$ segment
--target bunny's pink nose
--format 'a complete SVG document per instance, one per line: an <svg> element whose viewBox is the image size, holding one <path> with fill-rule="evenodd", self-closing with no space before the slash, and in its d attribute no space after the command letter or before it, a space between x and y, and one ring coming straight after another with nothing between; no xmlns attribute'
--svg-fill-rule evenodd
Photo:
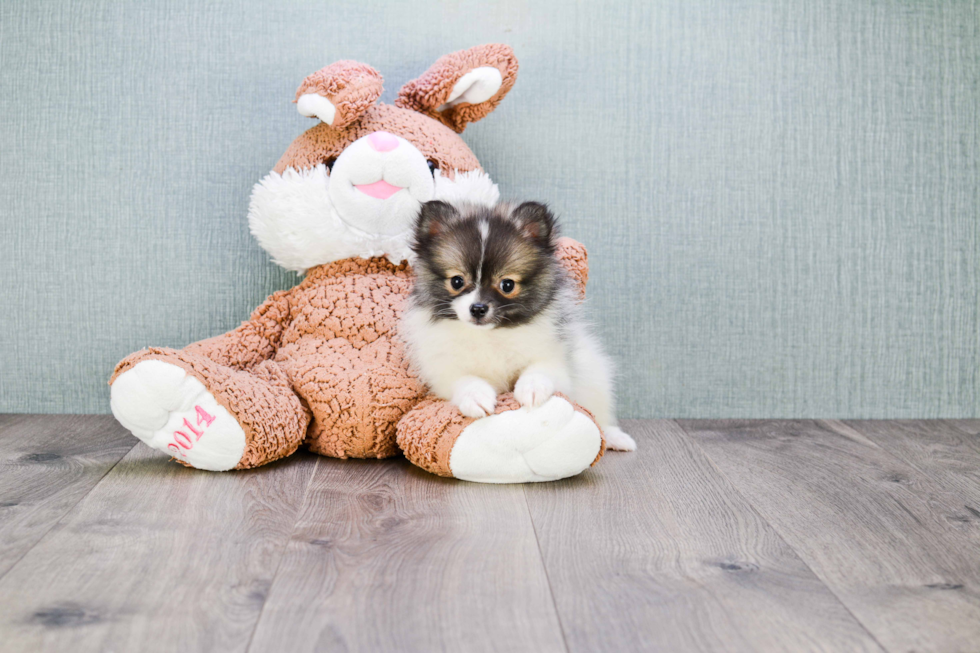
<svg viewBox="0 0 980 653"><path fill-rule="evenodd" d="M368 138L372 148L379 152L387 152L395 149L398 145L398 139L394 135L384 131L377 131L370 134Z"/></svg>

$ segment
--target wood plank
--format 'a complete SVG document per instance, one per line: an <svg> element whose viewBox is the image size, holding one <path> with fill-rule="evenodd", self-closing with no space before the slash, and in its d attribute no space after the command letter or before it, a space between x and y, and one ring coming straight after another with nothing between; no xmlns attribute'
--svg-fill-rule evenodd
<svg viewBox="0 0 980 653"><path fill-rule="evenodd" d="M30 419L33 415L18 413L0 413L0 430L16 423L22 422Z"/></svg>
<svg viewBox="0 0 980 653"><path fill-rule="evenodd" d="M100 480L138 441L109 416L35 415L2 415L0 421L0 578L97 484Z"/></svg>
<svg viewBox="0 0 980 653"><path fill-rule="evenodd" d="M245 651L316 462L316 457L304 453L256 470L219 473L191 470L172 462L164 455L139 444L40 542L30 550L0 582L0 650L7 651L186 651Z"/></svg>
<svg viewBox="0 0 980 653"><path fill-rule="evenodd" d="M976 436L980 435L980 419L951 419L942 421L947 424L969 435Z"/></svg>
<svg viewBox="0 0 980 653"><path fill-rule="evenodd" d="M521 487L475 484L440 478L423 472L401 459L382 461L344 461L323 459L311 484L304 509L281 564L254 637L252 651L292 651L334 650L355 651L565 651L562 637Z"/></svg>
<svg viewBox="0 0 980 653"><path fill-rule="evenodd" d="M839 601L729 483L675 423L668 421L631 421L625 427L639 441L639 451L629 454L610 452L590 472L562 482L525 487L526 494L570 651L851 651L881 649Z"/></svg>
<svg viewBox="0 0 980 653"><path fill-rule="evenodd" d="M858 431L883 448L925 474L959 500L961 507L967 512L961 517L969 521L980 521L980 437L968 431L969 426L935 420L915 421L849 421L845 423Z"/></svg>
<svg viewBox="0 0 980 653"><path fill-rule="evenodd" d="M972 520L963 505L924 474L877 445L856 430L841 422L731 421L681 421L681 425L695 438L712 460L874 636L890 651L949 651L976 650L980 630L980 520Z"/></svg>

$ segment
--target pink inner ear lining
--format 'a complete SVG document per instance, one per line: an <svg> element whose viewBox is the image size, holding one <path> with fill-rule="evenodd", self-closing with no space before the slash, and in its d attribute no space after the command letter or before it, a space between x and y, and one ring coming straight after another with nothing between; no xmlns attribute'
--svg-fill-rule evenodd
<svg viewBox="0 0 980 653"><path fill-rule="evenodd" d="M297 89L295 103L303 94L314 93L328 99L335 106L336 115L331 128L341 129L352 123L379 99L383 90L383 78L380 73L370 66L356 61L344 60L334 63L308 76Z"/></svg>
<svg viewBox="0 0 980 653"><path fill-rule="evenodd" d="M503 44L487 44L445 55L435 62L422 76L405 84L400 90L395 102L396 106L421 112L445 124L458 133L462 132L467 124L481 119L493 111L515 83L518 70L518 62L511 48ZM480 104L462 104L437 113L436 109L447 101L454 85L466 72L482 66L495 66L500 70L503 81L502 86L492 98Z"/></svg>

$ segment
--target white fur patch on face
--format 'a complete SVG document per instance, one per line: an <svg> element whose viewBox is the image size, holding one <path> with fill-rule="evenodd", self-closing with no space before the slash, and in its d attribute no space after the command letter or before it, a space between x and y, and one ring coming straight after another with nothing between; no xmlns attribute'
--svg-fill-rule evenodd
<svg viewBox="0 0 980 653"><path fill-rule="evenodd" d="M349 212L342 217L332 198L343 193L330 191L340 183L337 158L332 176L323 164L299 171L289 168L281 175L272 171L253 187L248 216L251 233L279 266L302 273L309 268L347 258L385 256L395 263L414 259L409 244L411 230L420 204L406 188L383 200L368 196L353 187L353 181L371 183L378 179L346 176L347 192L360 194L348 203ZM492 206L499 200L498 188L484 171L457 172L454 179L443 177L438 169L433 177L423 159L424 171L433 186L431 198L447 201L465 201ZM403 178L394 174L389 178L386 171L384 179L393 186L404 182Z"/></svg>
<svg viewBox="0 0 980 653"><path fill-rule="evenodd" d="M474 302L476 291L472 291L461 295L453 300L451 304L453 310L459 320L467 323L472 322L470 311L470 307Z"/></svg>
<svg viewBox="0 0 980 653"><path fill-rule="evenodd" d="M386 256L394 262L406 260L411 252L408 244L409 230L391 236L363 231L354 227L341 219L331 201L328 191L331 179L322 163L314 168L299 171L289 168L282 175L272 172L253 187L248 217L252 234L278 265L301 273L312 267L351 257L371 258L377 256Z"/></svg>
<svg viewBox="0 0 980 653"><path fill-rule="evenodd" d="M470 312L470 307L478 300L477 291L472 291L459 296L452 301L451 306L459 321L476 328L481 329L493 329L495 325L491 322L487 322L482 324L476 324ZM486 317L488 319L492 318L494 308L490 307Z"/></svg>
<svg viewBox="0 0 980 653"><path fill-rule="evenodd" d="M424 157L418 149L405 139L381 131L363 137L348 146L337 159L332 168L328 193L340 217L351 226L368 233L391 236L401 234L410 229L421 204L432 199L435 187L433 176ZM368 189L380 183L394 193L382 197L371 195ZM382 152L375 145L375 134L382 135L385 146Z"/></svg>

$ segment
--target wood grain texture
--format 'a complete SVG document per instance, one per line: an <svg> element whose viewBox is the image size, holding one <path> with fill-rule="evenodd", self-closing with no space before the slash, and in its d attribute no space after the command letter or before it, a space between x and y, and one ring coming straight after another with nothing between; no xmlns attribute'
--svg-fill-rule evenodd
<svg viewBox="0 0 980 653"><path fill-rule="evenodd" d="M949 425L969 435L974 436L980 435L980 419L956 419L952 420L944 420L944 423Z"/></svg>
<svg viewBox="0 0 980 653"><path fill-rule="evenodd" d="M963 518L980 521L980 436L970 432L971 423L967 422L917 421L850 421L846 423L883 448L923 473L952 495L969 514Z"/></svg>
<svg viewBox="0 0 980 653"><path fill-rule="evenodd" d="M449 480L429 475L400 459L385 461L342 461L323 458L317 468L301 516L278 571L253 639L252 651L294 651L565 651L561 633L521 487L484 485Z"/></svg>
<svg viewBox="0 0 980 653"><path fill-rule="evenodd" d="M697 441L719 469L782 536L873 635L890 651L975 651L980 638L980 519L963 508L963 503L917 469L892 454L849 425L837 422L725 421L681 421L681 426Z"/></svg>
<svg viewBox="0 0 980 653"><path fill-rule="evenodd" d="M187 470L139 444L114 465L134 441L108 417L0 415L0 502L0 536L9 569L0 579L0 651L284 651L327 650L725 651L814 650L973 651L980 640L980 516L973 501L980 421L920 422L633 422L626 425L641 443L637 454L610 453L594 468L573 480L523 487L470 484L430 476L403 461L342 461L301 454L261 469L218 474Z"/></svg>
<svg viewBox="0 0 980 653"><path fill-rule="evenodd" d="M182 467L142 444L131 451L66 518L16 564L0 582L0 651L244 651L247 645L317 460L306 454L256 470L220 473L202 472Z"/></svg>
<svg viewBox="0 0 980 653"><path fill-rule="evenodd" d="M0 419L0 578L97 484L100 480L138 441L108 416L47 416L3 415Z"/></svg>
<svg viewBox="0 0 980 653"><path fill-rule="evenodd" d="M672 421L630 422L626 427L641 445L635 454L610 453L590 472L562 482L529 486L525 490L570 651L853 651L881 649L846 609Z"/></svg>

